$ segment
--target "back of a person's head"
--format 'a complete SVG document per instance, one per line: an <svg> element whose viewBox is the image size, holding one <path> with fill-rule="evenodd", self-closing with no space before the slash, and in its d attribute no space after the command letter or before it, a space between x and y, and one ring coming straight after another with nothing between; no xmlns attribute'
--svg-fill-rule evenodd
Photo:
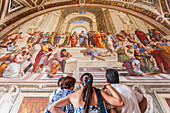
<svg viewBox="0 0 170 113"><path fill-rule="evenodd" d="M65 52L66 50L67 49L62 49L61 52Z"/></svg>
<svg viewBox="0 0 170 113"><path fill-rule="evenodd" d="M60 77L62 78L59 78L57 83L58 87L61 87L62 81L62 79L65 77Z"/></svg>
<svg viewBox="0 0 170 113"><path fill-rule="evenodd" d="M61 81L61 86L60 84L61 89L69 89L75 85L76 81L76 79L70 76L66 76L68 77L64 77Z"/></svg>
<svg viewBox="0 0 170 113"><path fill-rule="evenodd" d="M112 84L119 83L119 75L117 71L118 70L112 69L107 69L106 72L105 77L106 75L106 80L107 78L108 82Z"/></svg>
<svg viewBox="0 0 170 113"><path fill-rule="evenodd" d="M89 113L89 110L91 102L92 95L93 93L93 89L92 85L93 81L93 76L89 73L85 73L81 76L80 81L84 88L83 87L83 91L81 95L82 99L85 103L84 107L83 108L83 113Z"/></svg>

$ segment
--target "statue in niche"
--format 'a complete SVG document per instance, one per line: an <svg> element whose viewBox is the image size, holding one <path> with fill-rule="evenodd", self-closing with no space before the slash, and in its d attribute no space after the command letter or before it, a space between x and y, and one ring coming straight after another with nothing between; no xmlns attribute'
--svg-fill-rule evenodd
<svg viewBox="0 0 170 113"><path fill-rule="evenodd" d="M143 94L144 96L147 100L147 108L145 112L148 113L155 113L153 112L158 110L155 108L153 107L155 107L152 96L151 95L147 93L147 91L144 87L144 86L139 85L135 85L131 88Z"/></svg>
<svg viewBox="0 0 170 113"><path fill-rule="evenodd" d="M13 100L15 96L19 93L19 88L16 86L11 86L5 94L5 90L4 93L3 91L1 95L2 95L0 99L0 113L9 113L10 110L13 104Z"/></svg>
<svg viewBox="0 0 170 113"><path fill-rule="evenodd" d="M131 20L130 19L127 15L128 14L126 14L122 12L117 12L117 14L124 25L125 24L132 24Z"/></svg>

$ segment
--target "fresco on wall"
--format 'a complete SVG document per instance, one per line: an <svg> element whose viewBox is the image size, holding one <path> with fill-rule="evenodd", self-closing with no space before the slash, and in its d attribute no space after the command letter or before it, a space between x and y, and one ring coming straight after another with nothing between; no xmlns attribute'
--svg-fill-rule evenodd
<svg viewBox="0 0 170 113"><path fill-rule="evenodd" d="M43 94L45 89L50 94L55 85L48 89L46 86L56 84L57 80L62 77L69 76L76 78L78 83L81 75L87 72L92 74L96 83L106 83L105 77L105 73L108 68L116 69L119 73L121 82L133 84L140 83L158 83L156 82L164 83L169 82L170 78L170 49L169 40L164 35L160 33L161 30L147 23L148 22L134 16L126 13L105 8L95 7L83 7L69 8L66 10L63 9L43 14L34 18L31 14L39 13L39 11L45 12L45 10L49 10L64 5L77 5L79 2L84 1L88 4L94 3L96 5L105 5L130 9L135 12L148 16L153 22L152 24L156 23L155 19L160 15L157 11L161 12L160 9L167 13L167 8L164 1L160 2L157 0L123 0L119 1L99 0L66 0L68 1L60 0L24 0L24 5L16 0L10 0L12 4L8 4L8 11L14 12L12 14L3 12L4 8L5 0L2 0L2 6L0 14L5 16L5 14L10 17L3 17L3 22L0 26L0 30L2 34L0 41L0 82L4 85L3 83L8 84L24 84L23 86L19 87L20 91L16 90L17 94L14 96L20 96L21 92L25 90L32 94L34 90ZM23 98L19 108L18 113L43 113L44 110L49 102L49 98L36 96L37 97L25 97ZM94 18L89 18L89 22L83 22L87 20L78 20L72 23L79 25L71 29L70 21L73 18L65 18L71 14L76 17L86 15L80 19L90 16L94 16ZM0 90L3 98L0 98L1 101L10 94L10 90L0 87ZM170 99L166 97L162 99L169 111ZM18 20L26 19L28 17L32 18L18 27L16 23L22 24ZM13 14L23 8L28 8L26 12L20 10L21 13L11 18L10 16L16 14ZM17 102L18 98L7 98ZM168 26L165 21L161 24ZM31 85L32 88L27 88L28 84ZM162 4L162 9L158 8L161 6L158 2ZM89 30L83 25L87 24ZM94 15L88 15L90 11ZM9 105L8 108L16 106ZM161 32L165 32L163 28ZM3 30L6 32L3 34ZM161 17L160 20L164 18Z"/></svg>
<svg viewBox="0 0 170 113"><path fill-rule="evenodd" d="M84 72L91 72L96 78L95 79L101 81L105 81L104 75L107 68L114 68L120 71L120 75L128 81L131 81L133 75L138 78L133 80L138 80L139 77L141 81L142 80L164 80L169 79L161 76L168 74L170 69L169 58L170 49L166 40L161 33L145 22L131 15L122 12L111 10L109 18L102 18L105 16L98 17L90 27L95 27L99 29L96 31L90 31L76 30L79 32L73 31L70 34L68 31L64 31L63 27L70 23L61 24L60 12L58 10L57 14L60 16L55 15L56 12L48 13L41 16L35 18L20 26L3 39L2 38L0 45L1 49L0 56L1 54L0 62L1 60L0 71L1 76L0 80L7 80L11 79L18 80L30 80L34 81L49 80L56 80L63 76L69 76L78 77ZM85 24L78 21L78 24ZM60 22L55 22L54 20L58 20ZM111 23L114 27L109 26ZM102 27L100 24L97 23L102 23ZM78 15L74 13L72 14Z"/></svg>

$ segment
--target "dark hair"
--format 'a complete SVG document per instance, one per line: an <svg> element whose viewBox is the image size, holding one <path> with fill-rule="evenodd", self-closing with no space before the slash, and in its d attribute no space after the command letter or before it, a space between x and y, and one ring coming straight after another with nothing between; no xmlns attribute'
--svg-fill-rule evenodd
<svg viewBox="0 0 170 113"><path fill-rule="evenodd" d="M127 45L126 47L129 49L133 47L132 45Z"/></svg>
<svg viewBox="0 0 170 113"><path fill-rule="evenodd" d="M64 77L61 81L61 86L60 84L61 89L69 89L73 86L75 85L76 81L76 79L70 76L66 76L68 77Z"/></svg>
<svg viewBox="0 0 170 113"><path fill-rule="evenodd" d="M62 49L61 52L61 53L66 51L66 49Z"/></svg>
<svg viewBox="0 0 170 113"><path fill-rule="evenodd" d="M83 91L81 95L82 99L85 103L84 107L83 108L83 113L89 113L90 103L91 105L91 100L93 92L93 87L92 86L93 80L93 76L89 73L84 73L81 77L80 79L82 83L83 87L84 85Z"/></svg>
<svg viewBox="0 0 170 113"><path fill-rule="evenodd" d="M45 44L45 43L48 44L48 43L49 42L45 41L42 43Z"/></svg>
<svg viewBox="0 0 170 113"><path fill-rule="evenodd" d="M59 88L61 84L61 80L65 77L61 77L59 78L57 84Z"/></svg>
<svg viewBox="0 0 170 113"><path fill-rule="evenodd" d="M106 72L105 77L106 75L106 78L108 81L109 82L112 84L117 83L119 83L119 75L117 71L118 70L112 69L107 69Z"/></svg>

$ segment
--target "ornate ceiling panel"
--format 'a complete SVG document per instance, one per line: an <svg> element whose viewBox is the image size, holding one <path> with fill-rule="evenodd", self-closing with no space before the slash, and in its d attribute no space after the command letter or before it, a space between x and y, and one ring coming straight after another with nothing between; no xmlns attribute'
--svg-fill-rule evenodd
<svg viewBox="0 0 170 113"><path fill-rule="evenodd" d="M12 13L13 12L14 12L21 9L22 8L26 7L21 3L16 0L9 0L7 14L6 12L6 16Z"/></svg>

